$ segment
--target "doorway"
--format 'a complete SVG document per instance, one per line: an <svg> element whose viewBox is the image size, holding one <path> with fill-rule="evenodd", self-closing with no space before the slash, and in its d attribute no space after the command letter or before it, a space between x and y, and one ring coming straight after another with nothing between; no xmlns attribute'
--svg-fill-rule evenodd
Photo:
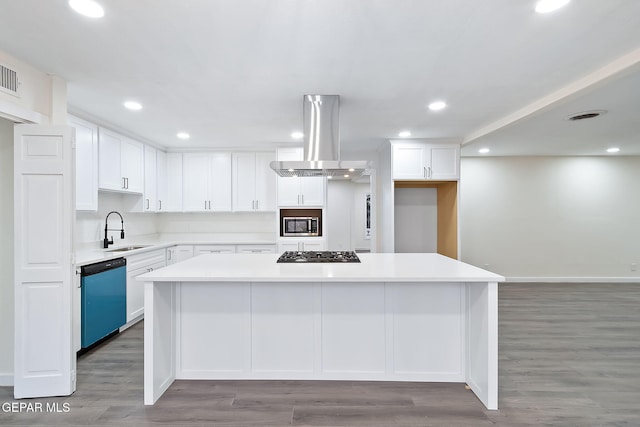
<svg viewBox="0 0 640 427"><path fill-rule="evenodd" d="M14 212L14 176L14 147L13 122L0 117L0 222L7 232L0 241L0 340L3 344L0 348L0 386L13 386L14 356L14 251Z"/></svg>

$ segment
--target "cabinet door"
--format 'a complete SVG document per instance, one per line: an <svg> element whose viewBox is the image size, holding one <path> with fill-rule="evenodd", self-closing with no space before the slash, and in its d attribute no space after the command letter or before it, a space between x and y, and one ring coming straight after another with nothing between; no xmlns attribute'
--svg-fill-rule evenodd
<svg viewBox="0 0 640 427"><path fill-rule="evenodd" d="M210 182L210 203L209 208L213 211L231 211L231 202L232 198L231 191L231 153L212 153L210 159L211 171L209 184Z"/></svg>
<svg viewBox="0 0 640 427"><path fill-rule="evenodd" d="M450 146L434 147L430 149L431 164L429 171L429 179L436 180L455 180L459 179L459 146Z"/></svg>
<svg viewBox="0 0 640 427"><path fill-rule="evenodd" d="M277 198L279 206L298 206L300 203L300 180L303 178L293 177L283 177L277 176Z"/></svg>
<svg viewBox="0 0 640 427"><path fill-rule="evenodd" d="M75 128L76 150L75 182L76 184L76 210L87 211L97 211L98 207L98 127L93 124L77 118L69 116L69 124Z"/></svg>
<svg viewBox="0 0 640 427"><path fill-rule="evenodd" d="M210 161L207 155L199 153L185 153L183 157L183 205L184 211L204 211L208 210L209 196L208 189L210 178Z"/></svg>
<svg viewBox="0 0 640 427"><path fill-rule="evenodd" d="M325 182L325 177L305 177L300 179L300 194L301 192L300 204L306 206L324 206Z"/></svg>
<svg viewBox="0 0 640 427"><path fill-rule="evenodd" d="M157 209L157 151L154 147L144 146L144 183L143 212L155 212Z"/></svg>
<svg viewBox="0 0 640 427"><path fill-rule="evenodd" d="M162 200L162 211L178 212L183 210L183 153L167 153L166 158L166 187L165 200Z"/></svg>
<svg viewBox="0 0 640 427"><path fill-rule="evenodd" d="M126 318L126 322L129 322L133 320L144 313L144 282L137 282L136 277L142 274L149 272L149 268L146 267L142 268L138 268L127 272L126 312L127 314Z"/></svg>
<svg viewBox="0 0 640 427"><path fill-rule="evenodd" d="M121 142L121 173L123 178L125 178L125 191L136 193L144 193L144 148L142 143L124 138Z"/></svg>
<svg viewBox="0 0 640 427"><path fill-rule="evenodd" d="M425 148L421 146L402 146L394 145L392 154L393 158L392 166L393 170L393 179L400 180L406 179L421 180L426 179L427 167L427 163L425 157Z"/></svg>
<svg viewBox="0 0 640 427"><path fill-rule="evenodd" d="M276 211L276 180L277 174L270 168L270 163L275 160L275 152L257 152L255 155L255 188L256 210L263 211Z"/></svg>
<svg viewBox="0 0 640 427"><path fill-rule="evenodd" d="M156 196L155 207L156 211L160 212L166 210L167 186L167 162L166 153L157 149L156 158Z"/></svg>
<svg viewBox="0 0 640 427"><path fill-rule="evenodd" d="M99 188L108 190L121 191L124 189L124 185L121 173L121 143L123 137L99 127Z"/></svg>
<svg viewBox="0 0 640 427"><path fill-rule="evenodd" d="M232 184L233 190L233 211L251 211L256 209L256 157L255 153L233 153L233 180Z"/></svg>
<svg viewBox="0 0 640 427"><path fill-rule="evenodd" d="M171 265L176 263L177 261L177 246L174 246L166 248L166 266Z"/></svg>

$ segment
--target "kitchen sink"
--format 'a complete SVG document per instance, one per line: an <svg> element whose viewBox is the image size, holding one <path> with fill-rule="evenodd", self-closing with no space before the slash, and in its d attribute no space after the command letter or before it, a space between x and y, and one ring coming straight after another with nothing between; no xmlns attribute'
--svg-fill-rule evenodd
<svg viewBox="0 0 640 427"><path fill-rule="evenodd" d="M133 245L135 246L130 246L118 248L107 250L104 252L124 252L133 250L140 249L148 247L153 245Z"/></svg>

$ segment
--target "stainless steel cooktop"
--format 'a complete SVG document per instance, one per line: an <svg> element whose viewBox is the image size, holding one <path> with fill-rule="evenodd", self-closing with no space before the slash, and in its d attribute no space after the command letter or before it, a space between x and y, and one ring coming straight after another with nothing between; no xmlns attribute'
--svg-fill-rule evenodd
<svg viewBox="0 0 640 427"><path fill-rule="evenodd" d="M360 261L358 257L354 251L286 251L277 260L278 263L359 263Z"/></svg>

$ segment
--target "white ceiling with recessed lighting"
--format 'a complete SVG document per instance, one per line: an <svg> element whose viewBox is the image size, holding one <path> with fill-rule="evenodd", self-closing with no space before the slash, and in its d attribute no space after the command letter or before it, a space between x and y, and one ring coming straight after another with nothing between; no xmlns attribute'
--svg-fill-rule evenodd
<svg viewBox="0 0 640 427"><path fill-rule="evenodd" d="M619 155L640 155L640 0L573 0L559 10L545 14L535 13L535 0L157 0L99 0L105 16L96 20L76 14L64 0L0 0L0 50L67 81L70 111L111 124L141 138L168 147L259 147L294 141L291 134L302 129L302 95L307 94L339 94L341 98L340 128L343 151L377 149L384 140L397 138L400 131L410 131L410 138L447 138L462 141L464 155L478 155L478 148L489 147L491 155L602 155L612 146L620 147ZM587 110L607 110L601 117L577 122L567 121L568 115ZM138 111L128 111L122 104L133 99L144 107ZM434 101L446 101L446 108L433 112L427 107ZM177 132L189 132L189 140L177 139Z"/></svg>

